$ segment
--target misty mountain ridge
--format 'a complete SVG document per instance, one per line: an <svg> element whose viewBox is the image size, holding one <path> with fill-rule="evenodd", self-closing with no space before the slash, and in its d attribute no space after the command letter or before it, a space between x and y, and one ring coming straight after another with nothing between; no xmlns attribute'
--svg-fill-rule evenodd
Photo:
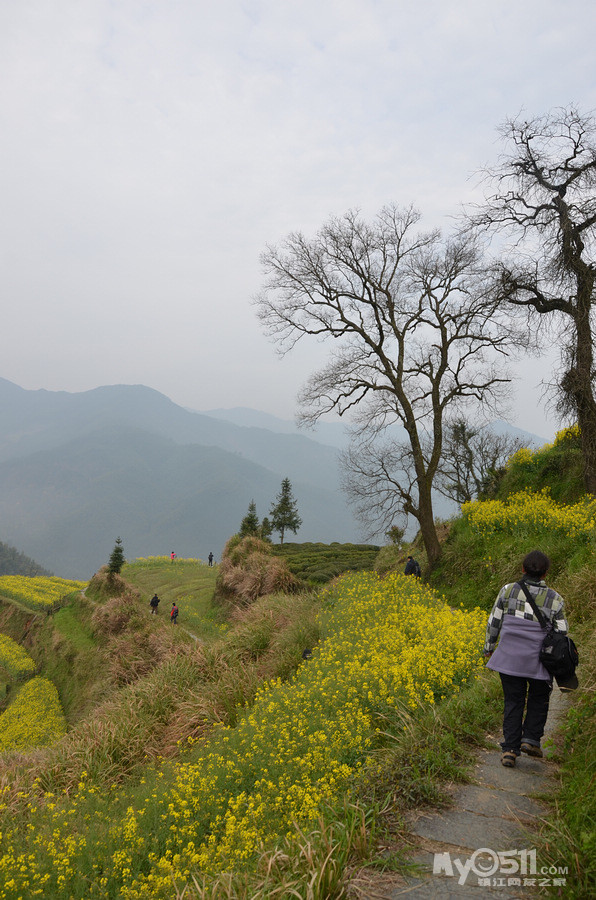
<svg viewBox="0 0 596 900"><path fill-rule="evenodd" d="M320 443L342 449L346 447L349 441L348 424L341 421L320 420L313 429L300 427L292 420L281 419L271 414L245 407L235 407L228 409L219 408L202 411L202 414L240 426L264 428L272 432L307 436Z"/></svg>
<svg viewBox="0 0 596 900"><path fill-rule="evenodd" d="M294 421L278 418L276 416L246 407L236 407L228 409L221 408L204 411L201 414L246 427L263 427L275 432L307 435L318 442L342 449L346 448L350 440L349 425L341 421L320 420L313 429L305 429L298 426ZM536 447L542 446L547 440L543 437L532 433L499 419L489 422L489 428L498 434L520 439ZM395 425L389 427L389 433L393 432L401 438L405 438L406 433L402 426Z"/></svg>
<svg viewBox="0 0 596 900"><path fill-rule="evenodd" d="M67 577L87 578L108 559L116 536L122 536L127 557L169 554L172 549L180 556L205 558L211 550L218 559L225 542L238 528L252 498L260 517L267 515L285 476L290 478L304 524L298 535L300 540L358 542L361 534L340 490L336 448L320 444L304 435L280 434L261 428L242 426L183 409L158 392L143 386L114 385L77 393L26 390L0 378L0 539L18 548L57 574Z"/></svg>
<svg viewBox="0 0 596 900"><path fill-rule="evenodd" d="M299 541L360 542L363 535L340 489L338 451L349 442L343 422L320 422L315 432L300 432L294 423L248 408L199 412L182 408L156 390L140 385L111 385L77 393L27 390L0 378L0 538L63 577L87 578L108 560L116 536L121 536L127 557L169 554L172 549L180 556L205 558L211 550L218 559L226 541L237 529L253 498L260 517L267 516L284 477L290 478L303 524L296 537ZM447 517L455 511L455 506L437 496L436 515ZM542 440L522 432L526 440Z"/></svg>

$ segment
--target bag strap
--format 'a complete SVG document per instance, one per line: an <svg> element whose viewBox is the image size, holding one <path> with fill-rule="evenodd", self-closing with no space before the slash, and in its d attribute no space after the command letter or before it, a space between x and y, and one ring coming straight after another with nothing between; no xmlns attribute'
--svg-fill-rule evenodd
<svg viewBox="0 0 596 900"><path fill-rule="evenodd" d="M518 583L525 595L532 609L542 628L546 630L548 629L549 625L543 613L539 609L527 586L522 579Z"/></svg>

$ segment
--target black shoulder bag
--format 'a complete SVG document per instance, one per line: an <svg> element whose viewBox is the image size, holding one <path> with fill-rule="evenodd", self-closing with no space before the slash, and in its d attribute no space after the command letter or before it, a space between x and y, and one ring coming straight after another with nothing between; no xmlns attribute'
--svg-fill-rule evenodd
<svg viewBox="0 0 596 900"><path fill-rule="evenodd" d="M525 583L522 580L519 584L541 626L546 632L539 654L539 660L547 670L557 681L560 687L572 688L577 687L576 668L579 663L579 655L574 642L568 634L555 630L553 622L548 622L544 615L539 609Z"/></svg>

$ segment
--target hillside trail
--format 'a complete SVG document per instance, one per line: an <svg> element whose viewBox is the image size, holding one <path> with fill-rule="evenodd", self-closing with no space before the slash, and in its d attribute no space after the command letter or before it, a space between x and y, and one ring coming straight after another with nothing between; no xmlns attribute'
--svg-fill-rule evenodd
<svg viewBox="0 0 596 900"><path fill-rule="evenodd" d="M187 634L198 644L203 644L205 640L194 633L184 626L178 626Z"/></svg>
<svg viewBox="0 0 596 900"><path fill-rule="evenodd" d="M454 900L471 897L489 897L495 900L516 900L535 896L547 887L560 886L564 896L565 878L563 873L540 873L544 865L535 850L536 845L532 836L539 819L548 813L547 806L536 797L556 790L558 766L553 758L555 754L553 735L563 722L571 697L554 686L543 742L544 759L536 759L522 755L513 769L502 767L500 760L501 752L496 735L490 737L496 748L478 751L471 775L473 783L453 786L450 792L453 804L441 810L417 810L406 817L406 843L410 845L409 861L416 866L415 874L404 876L387 873L374 875L369 868L351 881L348 895L351 900ZM507 865L500 866L496 853L511 851Z"/></svg>

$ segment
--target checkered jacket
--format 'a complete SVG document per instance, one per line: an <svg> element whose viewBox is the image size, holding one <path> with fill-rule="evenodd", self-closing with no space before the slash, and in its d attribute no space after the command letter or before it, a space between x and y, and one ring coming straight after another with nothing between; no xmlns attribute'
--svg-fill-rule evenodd
<svg viewBox="0 0 596 900"><path fill-rule="evenodd" d="M496 647L502 624L504 615L513 615L517 618L538 621L522 589L518 583L504 585L499 594L488 619L484 649L485 654L492 653ZM564 613L564 603L563 598L543 581L530 581L526 575L525 583L539 609L547 621L553 621L557 632L568 632L568 626Z"/></svg>

